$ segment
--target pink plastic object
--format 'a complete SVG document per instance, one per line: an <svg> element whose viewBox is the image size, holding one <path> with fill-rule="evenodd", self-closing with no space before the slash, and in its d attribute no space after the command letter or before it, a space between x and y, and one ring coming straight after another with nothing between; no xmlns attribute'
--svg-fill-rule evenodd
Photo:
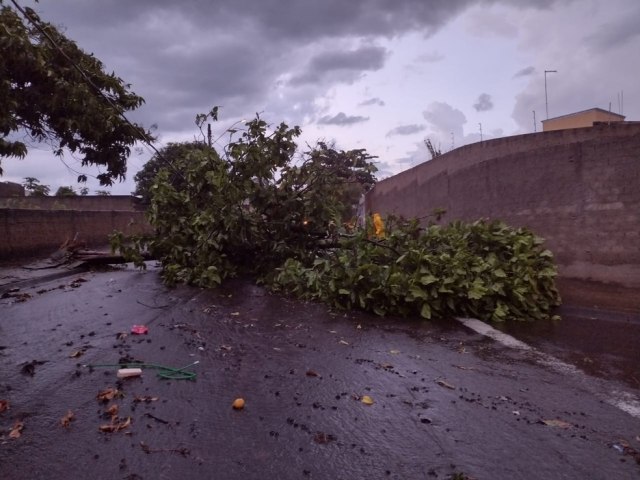
<svg viewBox="0 0 640 480"><path fill-rule="evenodd" d="M148 329L146 326L142 325L133 325L131 329L131 333L139 335L146 334L148 333Z"/></svg>

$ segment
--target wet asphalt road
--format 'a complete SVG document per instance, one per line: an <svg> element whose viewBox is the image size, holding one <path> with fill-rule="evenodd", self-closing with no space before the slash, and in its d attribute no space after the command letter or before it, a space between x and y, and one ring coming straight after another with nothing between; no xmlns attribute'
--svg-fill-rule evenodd
<svg viewBox="0 0 640 480"><path fill-rule="evenodd" d="M497 479L639 479L640 419L618 409L607 400L613 395L638 395L632 385L555 368L531 352L509 349L454 322L431 323L377 318L360 314L330 314L322 305L306 304L273 296L248 282L236 281L218 292L182 287L171 291L161 285L156 271L139 272L125 268L113 270L67 277L20 290L32 296L21 303L16 296L0 300L0 400L8 400L10 408L0 414L0 479L387 479L437 479L458 478ZM115 368L86 368L82 364L117 364L121 359L181 367L196 361L196 381L159 379L153 370L144 370L142 377L118 381ZM117 404L116 424L130 417L130 425L117 432L100 432L99 426L111 423L106 410ZM124 396L102 404L95 395L110 387L119 389ZM116 338L136 323L149 326L149 335ZM236 412L230 405L237 396L246 399L246 409ZM17 421L25 425L18 439L8 435ZM60 422L69 410L75 415L66 429ZM366 406L360 399L367 394L375 403ZM156 400L136 402L145 396Z"/></svg>

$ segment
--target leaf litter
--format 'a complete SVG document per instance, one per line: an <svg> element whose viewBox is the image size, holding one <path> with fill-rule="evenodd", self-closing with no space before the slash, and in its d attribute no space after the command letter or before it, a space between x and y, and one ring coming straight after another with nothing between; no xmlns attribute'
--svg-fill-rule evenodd
<svg viewBox="0 0 640 480"><path fill-rule="evenodd" d="M21 421L17 420L14 424L9 434L9 438L15 439L20 438L21 435L24 428L24 423Z"/></svg>
<svg viewBox="0 0 640 480"><path fill-rule="evenodd" d="M75 416L73 412L70 410L68 410L67 414L61 418L60 422L62 427L67 428L69 427L71 422L75 420Z"/></svg>

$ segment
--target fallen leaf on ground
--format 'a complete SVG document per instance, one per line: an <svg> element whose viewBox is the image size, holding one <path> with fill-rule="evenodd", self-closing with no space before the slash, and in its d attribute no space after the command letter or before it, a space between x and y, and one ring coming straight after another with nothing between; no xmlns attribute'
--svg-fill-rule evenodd
<svg viewBox="0 0 640 480"><path fill-rule="evenodd" d="M122 340L125 339L128 335L128 333L124 332L120 332L116 335L116 339L118 340Z"/></svg>
<svg viewBox="0 0 640 480"><path fill-rule="evenodd" d="M236 398L232 404L233 409L237 410L241 410L244 408L245 404L245 400L241 398Z"/></svg>
<svg viewBox="0 0 640 480"><path fill-rule="evenodd" d="M75 417L74 413L70 410L69 410L66 415L62 417L61 422L62 427L66 428L69 427L71 420L72 422L75 418Z"/></svg>
<svg viewBox="0 0 640 480"><path fill-rule="evenodd" d="M333 334L337 334L337 331L334 330L330 330L329 333Z"/></svg>
<svg viewBox="0 0 640 480"><path fill-rule="evenodd" d="M240 312L231 312L230 315L233 316L239 316L240 314Z"/></svg>
<svg viewBox="0 0 640 480"><path fill-rule="evenodd" d="M119 431L125 429L129 427L131 423L131 417L127 417L126 419L119 422L113 422L109 424L101 425L99 428L100 431L110 433Z"/></svg>
<svg viewBox="0 0 640 480"><path fill-rule="evenodd" d="M220 348L220 350L231 351L232 349L232 347L227 345L221 345Z"/></svg>
<svg viewBox="0 0 640 480"><path fill-rule="evenodd" d="M359 323L356 327L356 329L362 329L361 323L360 325Z"/></svg>
<svg viewBox="0 0 640 480"><path fill-rule="evenodd" d="M453 364L454 367L463 370L475 370L475 368L473 367L465 367L467 366L457 365Z"/></svg>
<svg viewBox="0 0 640 480"><path fill-rule="evenodd" d="M340 340L338 343L345 345L349 345L349 343L344 340Z"/></svg>
<svg viewBox="0 0 640 480"><path fill-rule="evenodd" d="M314 435L313 439L316 443L321 444L327 444L332 441L336 440L336 438L334 435L323 433L325 432L318 432Z"/></svg>
<svg viewBox="0 0 640 480"><path fill-rule="evenodd" d="M96 397L98 401L105 402L107 402L115 398L120 398L124 395L117 389L112 388L108 388L98 393L97 397Z"/></svg>
<svg viewBox="0 0 640 480"><path fill-rule="evenodd" d="M8 401L6 400L0 400L0 413L1 413L9 409L10 407L10 405Z"/></svg>
<svg viewBox="0 0 640 480"><path fill-rule="evenodd" d="M31 298L31 295L27 293L23 293L5 292L0 297L1 298L15 298L17 303L25 302L27 299Z"/></svg>
<svg viewBox="0 0 640 480"><path fill-rule="evenodd" d="M145 454L158 453L177 453L181 455L186 457L190 454L190 450L186 448L182 447L181 448L157 449L152 448L145 443L141 441L140 445Z"/></svg>
<svg viewBox="0 0 640 480"><path fill-rule="evenodd" d="M148 403L159 400L158 399L158 397L146 396L135 396L133 401L136 403L140 403L143 402Z"/></svg>
<svg viewBox="0 0 640 480"><path fill-rule="evenodd" d="M374 404L374 400L369 396L367 395L363 395L360 401L366 405L372 405Z"/></svg>
<svg viewBox="0 0 640 480"><path fill-rule="evenodd" d="M452 390L456 388L454 385L450 384L443 380L436 380L436 383L441 386Z"/></svg>
<svg viewBox="0 0 640 480"><path fill-rule="evenodd" d="M79 350L77 351L76 351L71 354L70 353L70 358L77 358L83 355L84 351L83 350Z"/></svg>
<svg viewBox="0 0 640 480"><path fill-rule="evenodd" d="M115 404L111 406L106 410L105 409L105 414L107 414L111 416L112 422L117 419L119 411L119 408L117 404Z"/></svg>
<svg viewBox="0 0 640 480"><path fill-rule="evenodd" d="M24 423L21 421L16 421L9 434L9 438L11 438L16 439L20 437L23 429L24 429Z"/></svg>
<svg viewBox="0 0 640 480"><path fill-rule="evenodd" d="M394 354L398 354L401 352L398 350L390 350L389 353Z"/></svg>
<svg viewBox="0 0 640 480"><path fill-rule="evenodd" d="M564 429L572 427L572 424L569 423L558 419L551 419L549 420L542 420L542 423L547 426L554 427L562 428Z"/></svg>
<svg viewBox="0 0 640 480"><path fill-rule="evenodd" d="M319 375L318 373L312 370L308 370L306 373L307 376L312 377L318 377Z"/></svg>

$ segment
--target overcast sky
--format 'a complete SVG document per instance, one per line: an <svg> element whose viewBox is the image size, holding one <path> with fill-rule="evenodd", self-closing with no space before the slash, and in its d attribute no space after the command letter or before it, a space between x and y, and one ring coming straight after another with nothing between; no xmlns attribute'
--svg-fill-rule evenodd
<svg viewBox="0 0 640 480"><path fill-rule="evenodd" d="M595 107L624 113L628 120L640 120L640 1L636 0L183 0L41 0L20 2L37 10L43 19L58 25L87 52L92 52L147 101L131 118L147 126L157 124L158 145L196 138L195 115L220 104L220 121L213 126L216 138L237 121L252 118L257 112L272 125L282 121L303 127L303 142L334 141L339 149L365 148L379 158L380 177L390 176L430 158L423 141L428 138L443 151L480 140L480 129L484 139L534 132L534 110L539 132L545 113L544 70L558 70L547 75L549 118ZM45 149L32 149L25 160L3 159L4 180L22 182L23 177L32 176L53 187L73 185L81 169L77 160L67 156L64 164ZM129 194L133 189L133 176L150 156L146 148L129 159L127 181L110 188L113 194ZM101 188L90 178L90 190Z"/></svg>

